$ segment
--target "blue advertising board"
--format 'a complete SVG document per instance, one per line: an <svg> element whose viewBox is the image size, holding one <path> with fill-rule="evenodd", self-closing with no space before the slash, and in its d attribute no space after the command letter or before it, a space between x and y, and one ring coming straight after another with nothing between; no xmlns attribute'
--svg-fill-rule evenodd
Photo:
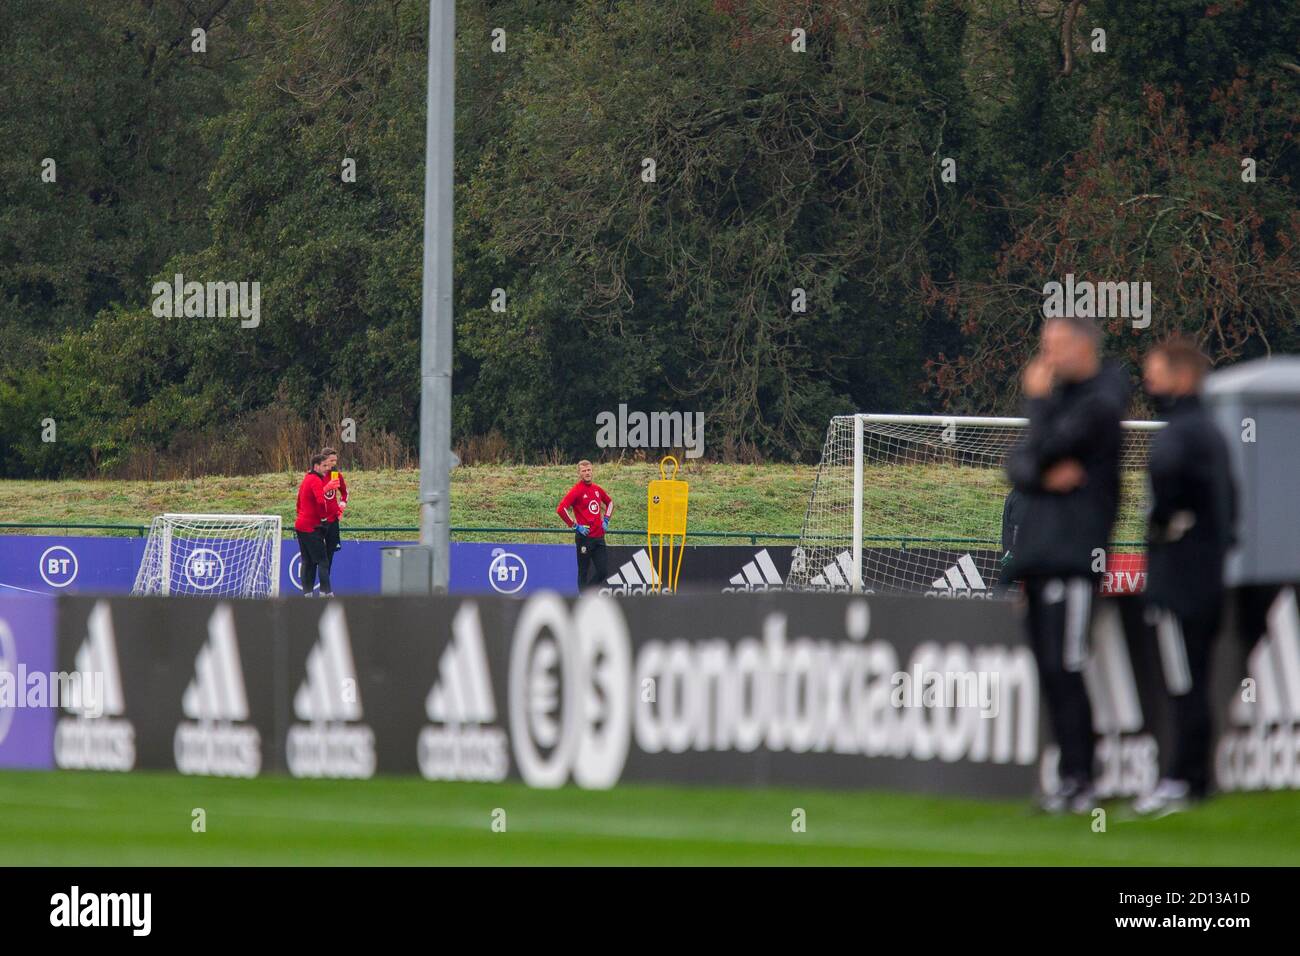
<svg viewBox="0 0 1300 956"><path fill-rule="evenodd" d="M54 686L56 598L42 596L0 596L0 768L47 769L53 767L53 737L57 703L51 690Z"/></svg>
<svg viewBox="0 0 1300 956"><path fill-rule="evenodd" d="M543 588L576 595L576 564L572 546L565 545L532 544L452 543L449 591L459 594L487 594L524 595ZM345 541L341 550L334 555L331 583L336 594L376 594L380 592L381 554L383 548L412 542ZM282 547L281 594L301 591L300 557L296 544L287 540Z"/></svg>
<svg viewBox="0 0 1300 956"><path fill-rule="evenodd" d="M144 551L144 538L58 537L0 536L0 594L122 594L131 592ZM457 542L451 545L450 591L454 594L525 596L541 589L572 596L577 593L576 555L572 543L528 544ZM795 550L789 547L687 546L681 586L683 590L761 591L782 589ZM331 585L337 595L380 594L382 549L412 543L350 539L345 531L341 550L334 555ZM639 544L609 545L604 592L622 596L647 592L655 572L648 548ZM229 552L203 539L191 539L189 551L176 557L195 592L219 594L218 585L243 567ZM301 557L294 538L283 538L280 553L280 594L301 593Z"/></svg>
<svg viewBox="0 0 1300 956"><path fill-rule="evenodd" d="M13 535L0 538L0 594L117 593L130 592L144 552L145 539L77 536L63 537Z"/></svg>
<svg viewBox="0 0 1300 956"><path fill-rule="evenodd" d="M132 589L144 551L145 539L62 536L0 536L0 594L127 593ZM453 543L450 588L453 593L524 595L540 589L576 594L576 565L572 545L537 544ZM381 549L410 542L356 540L345 537L332 565L332 585L336 594L376 594L380 593ZM294 540L288 537L281 542L280 594L301 591L300 553Z"/></svg>

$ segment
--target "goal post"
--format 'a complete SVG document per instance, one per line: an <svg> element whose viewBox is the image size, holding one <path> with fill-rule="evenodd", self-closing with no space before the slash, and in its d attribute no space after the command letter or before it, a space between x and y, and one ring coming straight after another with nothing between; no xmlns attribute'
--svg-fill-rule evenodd
<svg viewBox="0 0 1300 956"><path fill-rule="evenodd" d="M1004 417L860 414L834 417L830 422L788 582L791 587L808 590L890 591L984 598L995 590L1003 554L1002 528L1003 508L1010 490L1004 475L1005 456L1023 436L1027 419ZM1146 465L1151 438L1164 422L1128 421L1123 423L1121 503L1112 537L1117 553L1141 552L1145 525Z"/></svg>
<svg viewBox="0 0 1300 956"><path fill-rule="evenodd" d="M854 591L861 590L863 578L862 548L863 534L863 475L864 471L863 450L865 424L862 416L853 416L854 443L853 454L853 500L852 505L853 545L850 582Z"/></svg>
<svg viewBox="0 0 1300 956"><path fill-rule="evenodd" d="M282 522L277 515L189 514L167 513L152 520L142 559L132 591L135 595L165 595L186 594L228 597L273 597L279 595Z"/></svg>

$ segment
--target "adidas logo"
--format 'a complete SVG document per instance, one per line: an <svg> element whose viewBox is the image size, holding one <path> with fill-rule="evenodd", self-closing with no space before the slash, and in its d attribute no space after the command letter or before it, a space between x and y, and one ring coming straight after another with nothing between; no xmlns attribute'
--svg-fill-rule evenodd
<svg viewBox="0 0 1300 956"><path fill-rule="evenodd" d="M1146 722L1126 637L1124 624L1117 605L1110 602L1095 602L1089 637L1091 646L1083 671L1085 687L1089 697L1095 732L1102 737L1121 734L1135 734L1142 730Z"/></svg>
<svg viewBox="0 0 1300 956"><path fill-rule="evenodd" d="M370 778L376 767L374 733L369 726L352 722L360 721L363 715L347 625L341 605L330 601L319 620L319 639L308 654L305 677L294 696L294 713L300 722L291 727L287 738L286 757L291 775L298 777Z"/></svg>
<svg viewBox="0 0 1300 956"><path fill-rule="evenodd" d="M606 586L599 591L603 594L638 594L651 593L658 584L658 577L647 548L641 548L634 554L632 559L622 565L618 571L607 579Z"/></svg>
<svg viewBox="0 0 1300 956"><path fill-rule="evenodd" d="M1093 725L1098 737L1095 753L1095 789L1103 799L1134 797L1150 790L1159 778L1159 745L1154 735L1146 731L1147 722L1119 606L1112 602L1094 602L1090 652L1084 666L1083 677L1092 712ZM1042 781L1045 789L1059 785L1054 772L1053 779ZM1050 748L1059 761L1059 747Z"/></svg>
<svg viewBox="0 0 1300 956"><path fill-rule="evenodd" d="M110 606L107 602L101 601L96 603L87 621L87 637L78 650L75 659L76 673L86 680L93 675L102 675L103 681L101 714L109 717L122 715L125 709L118 657ZM93 711L84 700L81 704L74 703L65 708L70 712L83 717L93 717Z"/></svg>
<svg viewBox="0 0 1300 956"><path fill-rule="evenodd" d="M135 763L134 729L130 721L121 717L126 711L111 611L108 602L98 601L87 618L87 636L75 655L76 674L83 686L100 686L100 701L73 701L65 709L74 716L61 718L56 726L54 746L56 764L61 768L124 771L131 770Z"/></svg>
<svg viewBox="0 0 1300 956"><path fill-rule="evenodd" d="M418 761L422 775L429 780L500 781L505 778L509 765L506 735L501 727L489 726L497 717L480 618L476 604L467 602L460 606L452 622L452 639L443 652L438 664L438 675L426 700L426 715L433 725L423 727L418 740Z"/></svg>
<svg viewBox="0 0 1300 956"><path fill-rule="evenodd" d="M756 553L753 560L745 564L740 572L729 579L730 586L722 588L722 592L751 592L783 589L784 583L767 549L762 549Z"/></svg>
<svg viewBox="0 0 1300 956"><path fill-rule="evenodd" d="M330 603L321 617L319 624L320 639L310 652L306 664L306 677L296 692L293 704L295 715L299 720L315 722L360 720L363 715L359 694L356 688L356 674L346 623L341 605Z"/></svg>
<svg viewBox="0 0 1300 956"><path fill-rule="evenodd" d="M177 768L181 773L236 777L255 777L261 769L261 738L256 726L234 723L249 720L250 713L239 653L232 609L228 604L219 604L208 621L208 640L196 656L194 676L182 695L182 712L189 720L178 724L174 737L174 751Z"/></svg>
<svg viewBox="0 0 1300 956"><path fill-rule="evenodd" d="M1225 790L1252 790L1300 788L1300 609L1295 588L1284 588L1268 615L1268 635L1251 650L1246 669L1254 685L1240 684L1235 692L1229 710L1229 726L1225 727L1216 745L1215 768L1219 786Z"/></svg>
<svg viewBox="0 0 1300 956"><path fill-rule="evenodd" d="M822 571L811 578L810 585L815 588L832 589L850 589L853 578L853 564L852 555L849 550L844 550L837 555L833 561L825 566Z"/></svg>
<svg viewBox="0 0 1300 956"><path fill-rule="evenodd" d="M496 708L490 682L477 606L468 602L459 609L452 623L453 640L444 651L439 663L439 676L426 700L427 717L433 722L458 724L492 722L496 717Z"/></svg>
<svg viewBox="0 0 1300 956"><path fill-rule="evenodd" d="M931 589L924 592L928 596L967 598L990 598L989 590L972 557L969 553L961 556L954 565L945 570L943 576L932 582Z"/></svg>
<svg viewBox="0 0 1300 956"><path fill-rule="evenodd" d="M195 677L188 685L182 697L182 708L184 715L194 720L247 720L249 711L231 610L228 605L222 604L217 607L208 623L209 642L201 648L195 662Z"/></svg>

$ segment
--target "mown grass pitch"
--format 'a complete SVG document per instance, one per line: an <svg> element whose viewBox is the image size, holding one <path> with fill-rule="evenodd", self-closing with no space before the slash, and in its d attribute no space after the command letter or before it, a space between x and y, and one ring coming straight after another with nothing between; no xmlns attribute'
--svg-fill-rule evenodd
<svg viewBox="0 0 1300 956"><path fill-rule="evenodd" d="M1126 819L1123 805L1109 805L1105 832L1094 832L1091 817L1048 818L1031 812L1027 801L985 801L866 792L713 789L622 786L611 791L531 790L521 785L432 784L418 779L388 778L369 781L300 781L279 777L232 781L152 772L128 774L0 771L0 865L939 865L1294 865L1300 858L1300 792L1225 795L1191 812L1154 821ZM794 810L806 813L806 832L793 832ZM206 832L193 832L194 810L205 813ZM505 832L493 832L493 819L504 819Z"/></svg>
<svg viewBox="0 0 1300 956"><path fill-rule="evenodd" d="M245 476L212 476L190 480L146 481L95 480L9 481L0 483L0 514L9 522L122 524L147 525L153 516L166 512L193 513L279 514L291 528L301 472ZM788 465L736 465L694 461L687 464L681 476L691 482L691 530L757 533L798 535L817 467ZM576 466L479 465L452 470L451 522L453 526L565 528L553 509L576 479ZM344 534L359 526L415 526L418 522L418 471L408 470L347 471L350 496ZM657 463L597 464L596 479L616 500L614 530L645 529L648 482L659 477ZM458 535L457 540L564 541L564 535ZM383 540L413 537L413 533L378 532L364 536ZM616 543L637 544L639 539L627 536ZM55 529L38 532L59 535L67 532Z"/></svg>
<svg viewBox="0 0 1300 956"><path fill-rule="evenodd" d="M171 481L59 480L0 482L0 513L9 522L148 525L153 516L166 512L191 513L278 514L291 527L300 472L237 477L217 476ZM887 539L937 536L997 541L1000 536L1002 504L1007 487L1000 469L908 465L867 467L864 477L866 535ZM690 482L690 533L705 531L771 535L799 535L818 468L812 465L748 465L689 461L680 476ZM452 471L451 523L455 526L564 529L553 508L576 479L574 466L477 465ZM413 470L348 472L351 499L344 524L345 534L380 539L411 537L413 532L354 532L355 527L415 526L418 519L418 473ZM654 463L597 464L596 479L615 499L614 531L645 528L647 487L660 473ZM564 541L564 535L457 533L457 540ZM1112 536L1116 541L1139 540L1142 535L1140 509L1130 508ZM1142 497L1142 473L1125 473L1125 491L1135 502ZM5 533L64 534L55 529L3 529ZM625 537L614 543L637 544L640 539ZM843 533L848 534L849 517L843 514Z"/></svg>

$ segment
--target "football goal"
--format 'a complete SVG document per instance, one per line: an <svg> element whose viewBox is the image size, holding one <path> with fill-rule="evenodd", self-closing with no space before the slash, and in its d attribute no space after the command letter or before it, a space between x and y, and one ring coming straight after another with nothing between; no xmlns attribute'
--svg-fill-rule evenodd
<svg viewBox="0 0 1300 956"><path fill-rule="evenodd" d="M269 515L164 514L153 519L132 594L141 595L166 595L187 594L232 597L265 597L279 595L281 518Z"/></svg>
<svg viewBox="0 0 1300 956"><path fill-rule="evenodd" d="M805 590L857 590L923 593L953 597L987 597L996 588L1002 555L1002 517L1009 486L1002 471L1006 455L1021 438L1028 421L1018 418L859 414L832 418L787 584ZM1143 551L1146 485L1145 467L1151 438L1164 422L1123 422L1121 506L1112 536L1112 554Z"/></svg>

